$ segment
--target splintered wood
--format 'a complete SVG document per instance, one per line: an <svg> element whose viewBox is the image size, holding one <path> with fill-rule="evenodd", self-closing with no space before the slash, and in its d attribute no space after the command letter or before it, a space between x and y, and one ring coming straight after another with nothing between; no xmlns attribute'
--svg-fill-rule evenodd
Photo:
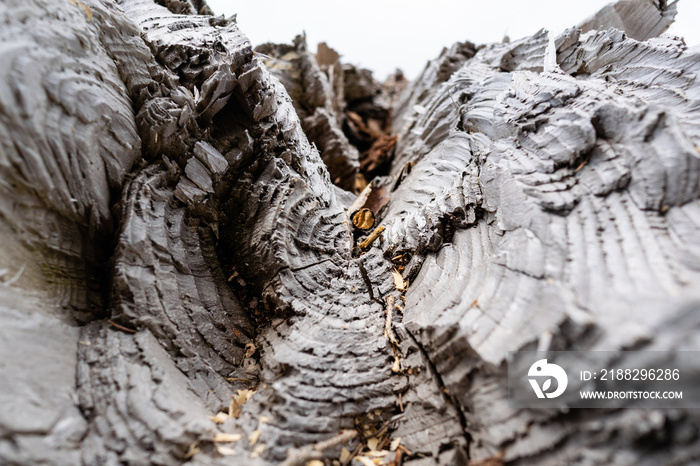
<svg viewBox="0 0 700 466"><path fill-rule="evenodd" d="M393 315L393 310L395 306L396 302L396 297L392 295L386 296L386 310L385 331L385 335L393 345L398 346L399 344L394 333L392 325Z"/></svg>
<svg viewBox="0 0 700 466"><path fill-rule="evenodd" d="M233 395L230 403L229 410L229 415L236 418L240 415L242 407L252 396L255 392L252 390L238 390L237 395Z"/></svg>
<svg viewBox="0 0 700 466"><path fill-rule="evenodd" d="M381 235L384 232L385 228L384 226L379 226L363 241L357 246L361 249L368 249Z"/></svg>
<svg viewBox="0 0 700 466"><path fill-rule="evenodd" d="M395 270L392 271L392 275L394 282L395 288L399 291L403 292L407 290L408 285L407 283L399 272Z"/></svg>
<svg viewBox="0 0 700 466"><path fill-rule="evenodd" d="M409 451L401 444L402 437L392 438L385 427L385 425L372 434L365 433L367 436L365 442L358 444L356 448L351 452L345 448L342 449L338 460L341 466L348 466L353 460L362 464L370 464L374 466L384 465L391 466L398 466L402 464L402 457L404 453Z"/></svg>
<svg viewBox="0 0 700 466"><path fill-rule="evenodd" d="M244 404L252 397L255 392L254 390L238 390L236 395L232 395L229 405L228 413L224 412L219 412L214 416L210 416L209 419L215 423L219 424L223 424L230 418L238 418L241 412L243 404Z"/></svg>
<svg viewBox="0 0 700 466"><path fill-rule="evenodd" d="M331 438L299 449L290 449L287 455L287 459L279 466L304 466L308 461L319 460L322 456L322 452L337 445L346 444L357 436L357 431L353 430L346 430Z"/></svg>
<svg viewBox="0 0 700 466"><path fill-rule="evenodd" d="M397 373L401 371L401 364L399 354L399 343L395 335L393 328L393 311L396 305L396 298L393 294L386 297L386 309L385 326L384 333L390 342L394 353L394 361L392 367L392 372Z"/></svg>

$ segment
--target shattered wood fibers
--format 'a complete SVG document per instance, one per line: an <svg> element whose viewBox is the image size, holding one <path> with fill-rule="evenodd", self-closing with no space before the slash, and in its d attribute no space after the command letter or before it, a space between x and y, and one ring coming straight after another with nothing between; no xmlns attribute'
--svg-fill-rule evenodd
<svg viewBox="0 0 700 466"><path fill-rule="evenodd" d="M545 31L514 42L479 46L466 42L448 47L410 84L399 73L380 86L367 71L340 63L340 55L325 45L312 55L300 35L291 45L265 44L254 50L234 19L216 18L200 0L5 1L0 4L0 298L0 464L175 464L318 465L689 464L700 456L696 411L535 412L507 407L506 351L548 345L550 349L691 349L697 339L700 290L700 56L677 38L660 35L674 19L676 3L645 0L617 2L583 25L554 38Z"/></svg>

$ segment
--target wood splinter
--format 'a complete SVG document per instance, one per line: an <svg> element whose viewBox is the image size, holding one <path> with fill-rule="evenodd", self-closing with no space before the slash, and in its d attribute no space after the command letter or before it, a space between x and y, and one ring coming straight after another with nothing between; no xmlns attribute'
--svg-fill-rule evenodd
<svg viewBox="0 0 700 466"><path fill-rule="evenodd" d="M368 249L380 235L384 232L385 228L384 226L379 226L363 241L357 246L361 249Z"/></svg>
<svg viewBox="0 0 700 466"><path fill-rule="evenodd" d="M391 343L394 351L394 362L392 366L392 372L397 373L401 371L401 366L399 354L399 343L393 331L392 325L393 315L393 310L396 304L396 297L390 294L386 299L386 311L385 330L385 334Z"/></svg>
<svg viewBox="0 0 700 466"><path fill-rule="evenodd" d="M353 430L345 430L337 435L328 439L312 445L308 445L299 449L290 449L287 459L280 466L304 466L308 461L315 460L322 458L321 452L338 445L346 443L353 439L357 436L357 431Z"/></svg>
<svg viewBox="0 0 700 466"><path fill-rule="evenodd" d="M393 345L398 346L399 343L393 331L392 324L393 314L393 310L395 306L396 302L396 297L392 295L388 295L386 299L386 309L385 332L386 336Z"/></svg>
<svg viewBox="0 0 700 466"><path fill-rule="evenodd" d="M137 333L137 330L126 327L117 323L112 320L108 320L108 323L118 329L128 333Z"/></svg>

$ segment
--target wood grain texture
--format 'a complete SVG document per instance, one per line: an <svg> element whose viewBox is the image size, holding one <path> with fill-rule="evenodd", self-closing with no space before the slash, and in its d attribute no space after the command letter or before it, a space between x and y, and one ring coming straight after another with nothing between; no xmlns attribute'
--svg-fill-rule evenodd
<svg viewBox="0 0 700 466"><path fill-rule="evenodd" d="M342 111L344 107L344 78L338 55L333 50L326 47L327 63L320 67L315 56L308 51L305 36L297 36L292 44L262 44L255 49L262 54L262 61L271 73L280 80L292 99L295 110L301 121L302 127L309 140L317 147L334 183L344 189L352 191L355 185L355 180L359 167L359 152L348 140L342 129L344 118Z"/></svg>
<svg viewBox="0 0 700 466"><path fill-rule="evenodd" d="M675 37L659 36L675 15L675 2L621 1L557 38L544 31L517 41L478 47L466 41L445 49L393 105L393 131L398 138L389 167L357 197L342 188L354 188L359 155L343 132L345 102L389 105L390 95L373 96L374 84L366 73L343 65L329 47L312 56L301 46L265 46L256 53L233 19L215 18L201 0L33 1L0 5L0 249L0 401L0 461L4 464L302 464L310 458L338 459L342 450L367 449L374 436L399 439L403 464L688 464L700 457L697 436L700 420L694 410L515 411L506 404L506 354L516 349L699 349L700 265L700 55ZM354 228L351 216L364 206L376 217L371 229Z"/></svg>
<svg viewBox="0 0 700 466"><path fill-rule="evenodd" d="M117 199L126 175L140 157L141 145L128 88L120 76L119 67L111 57L109 42L135 30L114 5L96 3L42 2L8 2L0 4L0 136L0 212L2 288L0 295L0 326L3 330L2 349L3 410L0 461L6 464L79 464L79 452L88 424L77 402L76 389L77 350L81 340L77 323L106 316L106 301L103 285L109 273L102 265L110 256L109 246L116 223L111 211L115 192Z"/></svg>
<svg viewBox="0 0 700 466"><path fill-rule="evenodd" d="M582 32L599 29L614 28L624 31L630 37L637 40L644 40L655 37L666 31L672 23L677 13L677 0L654 0L638 1L625 0L611 3L580 25Z"/></svg>
<svg viewBox="0 0 700 466"><path fill-rule="evenodd" d="M440 203L464 194L449 184L455 173L429 160L445 141L460 137L472 151L452 150L453 157L464 151L463 171L473 162L479 181L475 205L482 217L475 227L456 230L435 255L428 255L408 293L404 323L420 340L450 393L465 407L471 458L484 460L504 451L504 460L513 464L625 464L688 461L699 453L691 438L668 436L645 448L638 445L668 429L686 432L699 422L693 411L672 414L652 411L544 413L508 409L506 401L505 351L549 345L549 349L697 349L698 269L694 259L683 261L680 257L695 257L693 241L682 243L673 238L677 214L696 210L698 195L697 73L700 57L677 39L665 37L639 42L616 30L601 30L583 35L572 29L548 45L542 33L525 40L530 51L525 60L515 60L518 43L483 48L422 106L428 111L403 122L404 148L396 157L416 163L414 170L401 184L434 199L428 206L402 207L392 225L417 215L427 219L396 237L404 242L437 236L455 221L449 215L440 222L430 222L425 210L440 218ZM433 136L445 120L453 122L447 136ZM542 60L538 68L531 60L539 42ZM461 106L448 106L445 94L453 94ZM685 231L694 230L694 221L686 217ZM436 171L427 181L423 164Z"/></svg>

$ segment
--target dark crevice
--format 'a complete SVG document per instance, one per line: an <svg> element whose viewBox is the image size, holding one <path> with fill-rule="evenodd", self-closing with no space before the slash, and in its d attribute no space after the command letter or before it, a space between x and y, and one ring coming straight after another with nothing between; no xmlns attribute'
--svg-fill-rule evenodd
<svg viewBox="0 0 700 466"><path fill-rule="evenodd" d="M466 418L462 407L458 400L454 395L450 394L446 388L441 375L432 361L427 350L422 344L408 328L404 327L411 340L419 349L428 367L433 379L436 383L446 403L452 406L458 414L459 420L466 443L465 449L465 453L469 458L469 446L472 440L471 436L468 432Z"/></svg>
<svg viewBox="0 0 700 466"><path fill-rule="evenodd" d="M367 290L369 296L372 301L376 301L376 297L375 297L371 280L366 269L364 265L364 261L358 260L357 262L362 278Z"/></svg>

